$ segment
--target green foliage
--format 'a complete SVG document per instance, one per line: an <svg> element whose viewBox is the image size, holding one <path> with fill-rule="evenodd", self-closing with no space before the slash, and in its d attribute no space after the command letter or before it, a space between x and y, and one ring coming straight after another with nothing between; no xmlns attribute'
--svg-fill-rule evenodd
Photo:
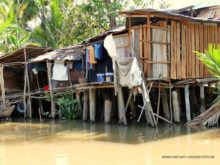
<svg viewBox="0 0 220 165"><path fill-rule="evenodd" d="M203 64L207 67L211 74L213 74L216 78L220 79L220 46L216 46L211 44L207 47L209 48L204 52L206 53L195 52L198 57Z"/></svg>
<svg viewBox="0 0 220 165"><path fill-rule="evenodd" d="M220 48L219 44L218 46L210 44L209 43L208 49L204 52L206 53L195 52L200 61L206 66L211 74L220 80ZM219 102L220 100L220 96L216 95L218 96L214 99L213 104ZM208 93L212 93L215 91L212 91ZM216 91L214 92L217 93ZM214 89L216 90L218 89Z"/></svg>
<svg viewBox="0 0 220 165"><path fill-rule="evenodd" d="M78 100L74 99L72 94L71 92L67 92L65 93L60 97L56 99L57 106L58 104L59 106L59 111L63 119L71 120L79 118L81 115L81 111Z"/></svg>

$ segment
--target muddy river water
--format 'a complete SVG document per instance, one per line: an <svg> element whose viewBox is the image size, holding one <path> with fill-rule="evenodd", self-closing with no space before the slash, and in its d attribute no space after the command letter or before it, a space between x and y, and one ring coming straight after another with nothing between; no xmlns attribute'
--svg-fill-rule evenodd
<svg viewBox="0 0 220 165"><path fill-rule="evenodd" d="M0 165L78 165L82 164L97 165L144 165L159 164L191 165L204 164L209 165L220 164L220 129L202 130L194 130L188 129L181 125L171 127L170 125L162 124L156 130L145 125L130 125L126 127L116 125L106 125L102 123L92 124L78 121L72 122L63 122L53 121L40 123L27 121L27 122L20 121L18 122L0 122Z"/></svg>

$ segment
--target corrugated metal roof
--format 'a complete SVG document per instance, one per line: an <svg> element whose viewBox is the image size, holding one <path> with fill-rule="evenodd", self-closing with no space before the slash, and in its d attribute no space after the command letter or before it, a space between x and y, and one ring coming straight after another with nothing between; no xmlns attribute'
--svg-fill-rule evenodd
<svg viewBox="0 0 220 165"><path fill-rule="evenodd" d="M19 49L14 52L7 54L1 57L0 58L0 63L4 63L19 62L24 62L25 60L24 53L26 52L27 61L28 60L32 58L36 57L45 53L48 52L52 51L52 49L51 48L47 48L30 45L26 45L28 46Z"/></svg>
<svg viewBox="0 0 220 165"><path fill-rule="evenodd" d="M216 6L220 5L220 1L218 0L211 0L204 2L194 5L193 9L195 10L209 7Z"/></svg>
<svg viewBox="0 0 220 165"><path fill-rule="evenodd" d="M113 29L106 31L94 37L90 38L88 38L85 42L85 43L89 43L94 42L100 39L102 39L106 36L110 34L119 34L127 31L128 29L127 30L125 26L119 26L121 27L117 27Z"/></svg>
<svg viewBox="0 0 220 165"><path fill-rule="evenodd" d="M39 56L29 61L34 62L48 60L58 60L62 61L69 60L79 60L81 59L83 54L84 54L84 50L82 45L78 45L76 46L64 49L60 49L49 52Z"/></svg>
<svg viewBox="0 0 220 165"><path fill-rule="evenodd" d="M203 22L214 22L219 23L220 21L218 20L213 20L203 19L192 17L191 17L184 15L176 13L173 13L173 11L166 10L168 11L162 10L158 10L150 8L146 8L148 9L141 9L129 10L118 12L122 15L127 16L125 17L133 16L137 17L146 16L149 14L152 16L150 17L160 17L165 18L163 17L167 18L165 17L172 19L181 20L185 19L186 20L196 21Z"/></svg>

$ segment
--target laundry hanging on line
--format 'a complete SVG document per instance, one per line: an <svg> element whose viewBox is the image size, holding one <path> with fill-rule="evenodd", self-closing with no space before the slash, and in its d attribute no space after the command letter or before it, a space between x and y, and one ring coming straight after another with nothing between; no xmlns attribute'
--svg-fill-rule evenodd
<svg viewBox="0 0 220 165"><path fill-rule="evenodd" d="M67 68L68 67L64 65L64 61L56 61L54 62L53 71L52 78L53 80L62 81L67 81L68 79Z"/></svg>

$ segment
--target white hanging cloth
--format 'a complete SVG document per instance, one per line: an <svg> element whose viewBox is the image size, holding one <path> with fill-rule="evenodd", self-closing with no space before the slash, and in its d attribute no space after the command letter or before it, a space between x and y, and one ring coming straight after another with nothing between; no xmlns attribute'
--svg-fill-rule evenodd
<svg viewBox="0 0 220 165"><path fill-rule="evenodd" d="M53 73L52 78L53 80L62 81L67 81L68 79L67 68L68 67L64 66L64 61L55 61L54 64L53 69Z"/></svg>

